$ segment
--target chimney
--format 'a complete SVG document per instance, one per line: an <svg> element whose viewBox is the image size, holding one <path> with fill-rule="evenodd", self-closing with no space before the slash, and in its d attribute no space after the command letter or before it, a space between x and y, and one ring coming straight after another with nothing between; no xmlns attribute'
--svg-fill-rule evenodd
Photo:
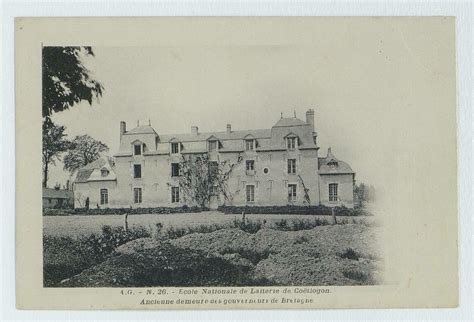
<svg viewBox="0 0 474 322"><path fill-rule="evenodd" d="M227 129L227 133L231 133L231 124L227 124L226 129Z"/></svg>
<svg viewBox="0 0 474 322"><path fill-rule="evenodd" d="M306 123L311 125L312 126L312 130L314 133L314 111L313 109L309 109L306 113Z"/></svg>
<svg viewBox="0 0 474 322"><path fill-rule="evenodd" d="M120 123L120 141L121 141L123 134L127 133L126 132L126 122L122 121Z"/></svg>
<svg viewBox="0 0 474 322"><path fill-rule="evenodd" d="M196 126L192 126L191 129L191 133L194 135L198 135L198 127Z"/></svg>
<svg viewBox="0 0 474 322"><path fill-rule="evenodd" d="M327 157L325 158L330 159L335 159L334 155L332 154L331 147L328 148Z"/></svg>

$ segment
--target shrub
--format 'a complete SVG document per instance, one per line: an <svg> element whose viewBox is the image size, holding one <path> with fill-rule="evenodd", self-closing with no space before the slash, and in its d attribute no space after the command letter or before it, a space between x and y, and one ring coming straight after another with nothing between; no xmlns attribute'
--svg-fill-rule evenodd
<svg viewBox="0 0 474 322"><path fill-rule="evenodd" d="M61 286L70 287L116 287L120 286L135 287L170 286L176 287L185 286L262 286L273 284L264 278L257 279L253 276L250 266L234 264L220 257L210 256L200 251L174 247L168 243L163 243L161 247L143 250L129 254L122 254L109 258L102 263L72 278Z"/></svg>
<svg viewBox="0 0 474 322"><path fill-rule="evenodd" d="M43 283L45 287L51 286L55 286L62 280L77 274L85 269L101 262L117 247L132 240L144 237L150 237L150 232L143 227L134 227L126 231L121 227L117 227L103 226L101 235L92 234L88 236L81 236L75 239L70 237L61 237L43 236Z"/></svg>
<svg viewBox="0 0 474 322"><path fill-rule="evenodd" d="M274 229L279 230L285 231L289 231L308 230L318 226L329 225L329 221L326 219L321 219L317 217L313 220L303 219L292 219L289 223L287 219L283 219L276 221L274 225Z"/></svg>
<svg viewBox="0 0 474 322"><path fill-rule="evenodd" d="M347 269L349 270L344 270L343 273L344 277L360 282L361 282L361 284L369 285L374 284L374 281L371 275L358 270L352 269Z"/></svg>
<svg viewBox="0 0 474 322"><path fill-rule="evenodd" d="M236 248L226 247L220 252L222 255L229 254L238 254L243 258L247 259L255 265L259 263L262 260L268 258L271 253L269 250L265 250L259 251L254 249L241 247Z"/></svg>
<svg viewBox="0 0 474 322"><path fill-rule="evenodd" d="M150 237L151 235L149 231L143 227L135 227L131 228L126 231L123 227L111 227L105 224L102 228L102 235L96 236L93 234L87 237L80 237L80 242L87 248L90 253L97 254L104 256L111 253L115 248L132 240L138 239L139 238Z"/></svg>
<svg viewBox="0 0 474 322"><path fill-rule="evenodd" d="M339 257L354 260L358 260L360 256L356 251L351 248L347 248L343 253L338 253Z"/></svg>
<svg viewBox="0 0 474 322"><path fill-rule="evenodd" d="M69 237L57 237L43 236L43 283L45 287L49 287L57 285L62 280L77 274L81 272L82 270L95 264L101 260L101 256L98 256L98 254L90 253L87 248L82 245L80 241Z"/></svg>
<svg viewBox="0 0 474 322"><path fill-rule="evenodd" d="M223 229L230 228L229 224L204 224L197 226L193 226L185 228L181 228L169 227L163 234L157 233L158 239L174 239L179 238L186 235L196 233L211 233L218 230ZM159 224L162 228L162 226L160 222L157 226L157 228Z"/></svg>
<svg viewBox="0 0 474 322"><path fill-rule="evenodd" d="M237 228L241 229L241 230L251 234L254 234L264 227L265 223L259 220L255 221L252 221L244 218L241 220L234 218L233 222L232 223L233 228Z"/></svg>
<svg viewBox="0 0 474 322"><path fill-rule="evenodd" d="M323 215L328 216L332 215L332 208L323 205L313 206L304 206L289 205L285 206L220 206L217 210L229 214L240 214L243 212L247 214L295 214L318 215ZM372 215L367 210L359 208L348 208L344 206L334 208L336 216L353 216Z"/></svg>
<svg viewBox="0 0 474 322"><path fill-rule="evenodd" d="M57 216L80 215L119 215L128 214L132 215L143 214L160 214L183 213L197 213L210 210L206 208L196 207L183 206L181 207L160 207L138 208L105 208L101 209L93 208L87 209L87 208L59 209L43 208L43 216Z"/></svg>
<svg viewBox="0 0 474 322"><path fill-rule="evenodd" d="M296 237L294 241L295 244L299 244L308 243L309 239L308 237L304 235L299 235L301 236Z"/></svg>
<svg viewBox="0 0 474 322"><path fill-rule="evenodd" d="M187 228L180 228L170 227L166 230L165 235L168 239L174 239L179 238L187 234L189 234L189 230L188 232Z"/></svg>

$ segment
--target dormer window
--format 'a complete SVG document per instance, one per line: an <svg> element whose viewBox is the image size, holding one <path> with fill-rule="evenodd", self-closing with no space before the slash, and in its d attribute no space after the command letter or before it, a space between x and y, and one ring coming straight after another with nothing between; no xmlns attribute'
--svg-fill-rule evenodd
<svg viewBox="0 0 474 322"><path fill-rule="evenodd" d="M134 155L141 155L142 153L142 144L135 144L134 147Z"/></svg>
<svg viewBox="0 0 474 322"><path fill-rule="evenodd" d="M109 170L107 169L101 169L101 176L103 177L107 177L109 174Z"/></svg>
<svg viewBox="0 0 474 322"><path fill-rule="evenodd" d="M332 162L328 162L328 166L332 169L336 168L338 165L339 164L335 161L330 161Z"/></svg>
<svg viewBox="0 0 474 322"><path fill-rule="evenodd" d="M295 137L287 137L287 149L290 150L294 150L296 147L297 138Z"/></svg>
<svg viewBox="0 0 474 322"><path fill-rule="evenodd" d="M217 140L213 140L208 142L208 150L209 152L213 152L217 151L218 143L218 141Z"/></svg>
<svg viewBox="0 0 474 322"><path fill-rule="evenodd" d="M249 139L245 140L245 150L248 151L254 151L255 149L255 140L253 139Z"/></svg>
<svg viewBox="0 0 474 322"><path fill-rule="evenodd" d="M178 143L171 143L171 154L176 154L180 153L180 144Z"/></svg>

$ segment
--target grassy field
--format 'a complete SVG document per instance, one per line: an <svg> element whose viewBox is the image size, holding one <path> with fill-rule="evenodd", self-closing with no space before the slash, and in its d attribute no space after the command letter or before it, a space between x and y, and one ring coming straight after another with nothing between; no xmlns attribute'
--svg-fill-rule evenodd
<svg viewBox="0 0 474 322"><path fill-rule="evenodd" d="M124 215L92 215L82 216L76 215L74 216L43 216L43 233L47 236L69 236L73 237L91 234L100 234L102 226L107 225L113 227L120 227L124 226ZM227 215L213 211L208 212L187 214L154 214L128 215L128 221L129 227L142 227L154 229L157 223L161 223L164 228L172 227L177 228L184 228L204 225L215 224L221 225L230 223L236 219L241 219L241 215ZM300 215L250 214L245 217L252 221L265 220L268 226L272 226L274 223L283 219L292 220L311 220L315 218L331 220L329 216L322 216ZM351 223L354 219L357 222L362 221L370 223L374 221L374 217L339 217L338 220L347 220Z"/></svg>

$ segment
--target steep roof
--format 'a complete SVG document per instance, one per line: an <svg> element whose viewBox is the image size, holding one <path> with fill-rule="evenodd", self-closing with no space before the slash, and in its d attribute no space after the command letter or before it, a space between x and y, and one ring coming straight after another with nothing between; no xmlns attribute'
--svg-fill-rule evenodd
<svg viewBox="0 0 474 322"><path fill-rule="evenodd" d="M108 163L113 163L113 159L109 157L105 156L104 157L100 157L100 158L92 162L81 168L82 170L86 170L92 169L101 168Z"/></svg>
<svg viewBox="0 0 474 322"><path fill-rule="evenodd" d="M134 139L146 140L147 149L142 153L145 155L163 155L169 153L169 147L163 145L167 143L182 143L181 153L204 153L207 149L205 142L212 139L220 141L219 152L242 152L245 148L243 141L250 138L256 140L256 151L263 151L286 150L286 137L290 132L299 139L298 144L298 149L317 149L314 139L315 132L311 125L295 117L291 118L280 118L271 129L238 130L214 132L205 132L174 134L159 134L149 125L137 127L124 134L142 134L151 133L156 134L154 138L147 135L137 136L128 136L122 137L121 144L118 152L114 155L115 157L132 156L133 152L130 146Z"/></svg>
<svg viewBox="0 0 474 322"><path fill-rule="evenodd" d="M102 180L112 180L116 179L114 172L113 174L114 163L113 158L105 156L98 159L79 169L75 178L73 182L80 183L84 183L89 181L92 179L98 180L98 178L93 178L94 171L100 170L105 167L112 172L110 175Z"/></svg>
<svg viewBox="0 0 474 322"><path fill-rule="evenodd" d="M204 132L196 134L189 133L181 134L160 135L160 142L168 142L174 139L179 142L204 141L208 139L213 136L220 140L243 140L246 136L250 134L256 139L261 138L271 138L271 129L258 129L257 130L253 130L233 131L229 132L225 131L221 132Z"/></svg>
<svg viewBox="0 0 474 322"><path fill-rule="evenodd" d="M124 133L124 135L133 134L153 134L157 135L156 131L149 125L142 125L144 126L139 126L132 129Z"/></svg>
<svg viewBox="0 0 474 322"><path fill-rule="evenodd" d="M43 188L43 190L42 194L43 198L60 199L72 199L74 198L73 191L69 190L59 189L59 190L48 188Z"/></svg>
<svg viewBox="0 0 474 322"><path fill-rule="evenodd" d="M282 118L272 127L288 127L295 126L306 125L307 123L295 117L293 118Z"/></svg>
<svg viewBox="0 0 474 322"><path fill-rule="evenodd" d="M327 156L323 158L318 158L319 173L324 175L335 174L353 174L355 173L347 163L336 158L332 153L331 148L329 148Z"/></svg>
<svg viewBox="0 0 474 322"><path fill-rule="evenodd" d="M88 179L94 170L95 169L79 169L77 173L77 175L74 181L78 183L87 182Z"/></svg>

